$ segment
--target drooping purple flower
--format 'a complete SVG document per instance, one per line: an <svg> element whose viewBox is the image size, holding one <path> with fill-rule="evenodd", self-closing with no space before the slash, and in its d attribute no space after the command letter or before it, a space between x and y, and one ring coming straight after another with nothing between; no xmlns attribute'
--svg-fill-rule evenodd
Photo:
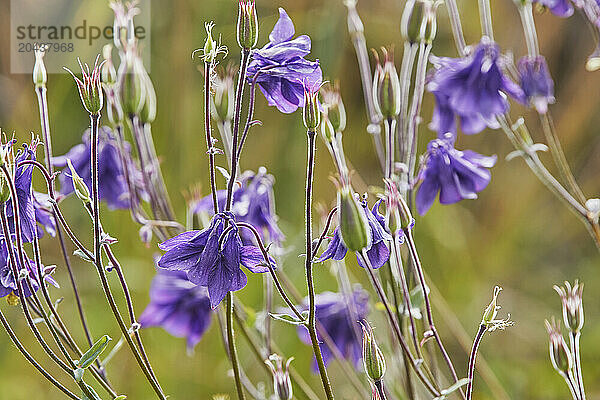
<svg viewBox="0 0 600 400"><path fill-rule="evenodd" d="M6 240L0 238L0 297L5 297L11 293L18 294L18 284L12 272L11 264L12 264ZM33 260L27 259L27 264L25 267L28 272L32 282L32 287L35 292L40 288L40 279L38 273L36 264ZM32 294L26 281L24 279L23 284L23 291L25 296L28 297ZM58 283L48 274L45 279L46 281L56 287L59 287ZM15 252L17 263L17 272L23 269L20 265L18 257ZM45 269L42 265L42 271Z"/></svg>
<svg viewBox="0 0 600 400"><path fill-rule="evenodd" d="M552 104L555 100L554 95L554 84L549 72L545 58L542 56L533 57L529 56L523 56L518 63L518 67L520 78L520 85L528 102L535 107L538 112L542 114L546 113L548 108L548 103Z"/></svg>
<svg viewBox="0 0 600 400"><path fill-rule="evenodd" d="M110 129L102 126L99 133L99 154L98 158L99 168L98 172L99 178L99 194L100 200L105 200L110 209L124 209L130 206L129 196L130 196L119 153L118 145ZM52 159L56 167L66 167L66 160L70 159L76 171L83 179L91 192L91 147L89 129L83 134L82 143L72 147L66 155ZM60 192L65 195L73 192L73 183L66 168L59 178L61 185ZM130 159L129 173L133 176L129 177L134 184L138 183L140 172ZM126 149L128 154L130 149Z"/></svg>
<svg viewBox="0 0 600 400"><path fill-rule="evenodd" d="M261 71L257 79L258 85L270 105L275 106L283 113L291 113L304 106L304 92L303 81L309 85L318 87L322 80L322 72L318 61L310 61L303 58L311 52L311 38L305 34L294 38L295 29L292 21L284 9L279 7L280 17L269 37L269 43L262 48L252 51L252 60L248 66L247 75L248 81L252 82L256 74Z"/></svg>
<svg viewBox="0 0 600 400"><path fill-rule="evenodd" d="M574 8L570 0L533 0L534 3L537 3L547 8L556 16L564 18L569 17L574 14Z"/></svg>
<svg viewBox="0 0 600 400"><path fill-rule="evenodd" d="M520 87L506 76L502 69L502 61L499 46L484 36L480 42L466 58L449 58L431 57L431 61L434 65L435 69L431 75L426 89L435 95L436 103L433 119L430 128L437 131L440 138L448 132L456 133L456 118L458 118L463 132L469 134L479 133L487 126L496 127L495 117L509 110L507 94L519 101L523 101L523 93Z"/></svg>
<svg viewBox="0 0 600 400"><path fill-rule="evenodd" d="M388 247L387 242L392 240L391 235L386 231L385 224L385 218L380 214L378 210L382 200L378 200L369 212L366 200L362 202L368 220L372 238L371 245L367 250L367 255L373 268L377 269L384 265L388 260L390 255L390 251ZM346 256L347 250L341 238L339 227L334 230L333 237L328 246L317 261L321 262L328 259L341 260ZM361 259L357 254L358 263L361 267L365 268Z"/></svg>
<svg viewBox="0 0 600 400"><path fill-rule="evenodd" d="M496 163L496 156L486 157L469 150L461 151L454 148L452 137L448 136L443 139L434 139L428 144L425 163L419 174L418 179L421 183L416 193L416 206L420 215L424 215L432 205L439 192L439 200L441 204L452 204L464 199L477 199L477 194L487 186L491 178L489 169Z"/></svg>
<svg viewBox="0 0 600 400"><path fill-rule="evenodd" d="M189 231L181 234L160 244L159 247L166 252L158 262L158 267L173 271L185 271L189 280L196 285L207 287L212 309L216 308L230 291L238 291L247 285L247 277L240 267L242 265L252 272L257 273L269 272L269 268L265 265L261 250L254 246L244 246L239 236L239 230L233 214L229 212L216 214L212 219L209 227L201 231ZM270 259L271 265L275 267L274 259Z"/></svg>
<svg viewBox="0 0 600 400"><path fill-rule="evenodd" d="M265 168L260 168L257 173L250 171L244 172L240 179L241 184L234 192L231 212L235 215L237 221L248 223L257 228L263 239L266 239L264 233L268 231L268 240L279 241L284 240L284 236L277 224L277 217L275 210L273 195L273 186L274 180L272 176L267 173ZM212 196L209 195L192 204L192 211L194 214L205 212L212 216L213 212L213 203ZM218 203L220 211L223 211L226 201L226 190L221 190L217 192ZM241 233L244 243L252 243L254 239L254 234L244 229Z"/></svg>
<svg viewBox="0 0 600 400"><path fill-rule="evenodd" d="M49 196L47 194L33 191L33 202L35 213L35 218L38 225L37 228L37 234L40 239L43 235L45 230L50 236L55 237L57 228L56 221L52 212L52 207Z"/></svg>
<svg viewBox="0 0 600 400"><path fill-rule="evenodd" d="M24 242L33 242L36 230L36 222L34 202L32 195L32 179L33 165L27 164L16 167L14 181L16 190L19 212L19 217L21 232L21 237ZM27 160L35 160L35 151L39 142L34 140L30 145L24 145L17 155L15 160L17 164ZM14 215L14 211L11 200L6 201L6 214L8 218L9 227L12 234L15 234Z"/></svg>
<svg viewBox="0 0 600 400"><path fill-rule="evenodd" d="M351 295L345 295L341 293L325 292L318 294L315 299L316 305L316 321L324 330L331 339L342 356L354 364L358 369L362 354L362 339L360 321L366 318L369 312L369 307L368 303L369 297L368 293L362 289L360 285L356 285ZM326 365L335 357L329 347L325 344L321 335L317 333L324 362ZM311 343L310 337L306 327L302 326L297 329L299 337L306 345ZM312 366L316 369L316 363Z"/></svg>
<svg viewBox="0 0 600 400"><path fill-rule="evenodd" d="M207 289L203 287L197 286L188 280L185 271L168 271L159 269L151 284L150 293L150 302L141 315L139 321L143 328L155 326L160 326L173 336L187 338L187 346L190 350L194 348L210 325L213 312L211 307Z"/></svg>

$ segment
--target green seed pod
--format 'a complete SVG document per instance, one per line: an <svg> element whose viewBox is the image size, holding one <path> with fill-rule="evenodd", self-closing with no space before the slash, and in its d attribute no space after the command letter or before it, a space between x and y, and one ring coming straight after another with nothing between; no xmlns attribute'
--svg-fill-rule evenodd
<svg viewBox="0 0 600 400"><path fill-rule="evenodd" d="M240 48L247 49L251 49L255 47L258 41L258 30L259 24L255 4L255 0L239 0L239 8L237 26L237 40Z"/></svg>
<svg viewBox="0 0 600 400"><path fill-rule="evenodd" d="M304 97L305 103L303 111L303 119L304 125L308 131L315 132L319 126L321 121L321 113L319 109L318 94L318 90L312 90L306 87L305 88L304 93Z"/></svg>
<svg viewBox="0 0 600 400"><path fill-rule="evenodd" d="M382 379L386 371L386 363L382 352L377 343L372 329L369 323L365 321L362 323L363 337L363 365L368 376L372 381L377 382Z"/></svg>
<svg viewBox="0 0 600 400"><path fill-rule="evenodd" d="M384 61L383 66L378 62L375 73L373 85L373 97L376 109L380 115L387 119L394 119L400 113L401 99L401 88L399 79L393 59L393 52L387 50L383 47Z"/></svg>
<svg viewBox="0 0 600 400"><path fill-rule="evenodd" d="M118 72L118 92L123 111L127 116L138 114L142 111L146 97L146 86L144 82L144 75L143 66L137 54L133 50L129 50L125 55Z"/></svg>
<svg viewBox="0 0 600 400"><path fill-rule="evenodd" d="M46 85L47 81L47 73L43 59L46 49L44 46L43 48L39 48L34 51L35 57L35 62L33 70L33 82L36 88L41 87Z"/></svg>
<svg viewBox="0 0 600 400"><path fill-rule="evenodd" d="M71 160L67 158L67 164L70 170L74 190L78 198L85 204L91 204L91 199L90 192L87 186L83 180L78 174L72 164Z"/></svg>
<svg viewBox="0 0 600 400"><path fill-rule="evenodd" d="M573 367L573 362L570 350L569 349L560 330L560 322L555 321L554 317L550 323L547 319L545 322L545 326L549 335L549 353L552 365L556 371L562 374L568 374Z"/></svg>
<svg viewBox="0 0 600 400"><path fill-rule="evenodd" d="M372 240L372 236L364 207L360 205L349 186L341 188L338 192L337 201L338 205L339 227L342 241L347 249L351 251L357 252L369 247Z"/></svg>
<svg viewBox="0 0 600 400"><path fill-rule="evenodd" d="M156 93L152 82L149 75L145 69L143 69L143 83L145 87L144 93L145 95L144 104L140 113L140 119L142 123L152 123L156 117L157 107L157 102Z"/></svg>
<svg viewBox="0 0 600 400"><path fill-rule="evenodd" d="M401 21L401 33L405 40L411 43L420 43L422 42L430 44L434 39L436 35L437 29L436 13L439 3L429 0L408 0L405 6Z"/></svg>

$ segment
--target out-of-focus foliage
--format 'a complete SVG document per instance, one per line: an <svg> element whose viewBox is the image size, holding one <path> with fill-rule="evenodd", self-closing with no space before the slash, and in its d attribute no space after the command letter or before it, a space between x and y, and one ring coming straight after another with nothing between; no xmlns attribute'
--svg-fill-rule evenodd
<svg viewBox="0 0 600 400"><path fill-rule="evenodd" d="M415 234L426 271L453 311L452 316L436 311L438 323L461 376L465 376L469 343L455 339L449 321L458 320L473 337L494 284L504 286L503 305L517 325L506 332L488 336L481 347L481 358L487 361L511 399L565 399L568 395L563 382L552 370L548 357L544 319L560 312L560 303L551 285L578 278L585 283L586 324L582 339L583 371L590 399L600 395L600 317L600 307L596 299L600 282L598 252L582 226L534 177L522 160L504 161L511 148L501 132L486 131L471 137L459 136L460 147L498 155L499 161L492 171L493 180L477 201L466 201L448 207L435 204L425 218L417 220ZM215 31L231 49L228 59L239 63L235 32L237 1L152 1L152 31L151 72L158 98L158 115L152 128L167 184L181 221L185 218L183 193L190 185L207 182L202 113L203 80L196 62L190 61L190 53L204 42L204 21L216 21ZM563 21L547 13L536 16L542 54L546 55L556 86L557 105L551 106L562 143L585 192L597 197L600 162L599 105L600 73L585 72L584 63L594 44L579 15ZM380 185L378 165L368 134L357 65L346 29L346 11L341 0L256 0L261 26L259 45L264 44L277 16L277 6L285 7L296 24L296 31L312 35L314 56L320 59L327 80L339 79L348 114L348 123L344 138L347 155L357 172L355 180L358 191L365 191L368 185ZM260 95L255 116L265 123L252 131L242 160L243 169L264 166L276 177L275 196L289 251L282 266L303 291L302 244L303 187L306 144L300 113L285 116L268 107ZM173 338L159 328L143 332L153 363L167 393L180 400L210 398L212 394L234 392L216 322L190 357L185 353L185 340ZM0 41L0 126L25 141L30 131L39 132L37 105L30 75L9 75L9 40ZM139 241L137 230L126 211L103 212L105 228L120 241L114 248L121 258L140 314L147 302L149 283L154 274L152 257L158 250L154 243L148 249ZM48 80L50 120L56 154L62 154L78 141L89 120L82 110L70 75L50 75ZM62 398L24 361L2 333L0 337L0 398L49 400ZM403 2L394 0L360 0L359 5L369 47L395 44L398 54L402 48L399 27ZM103 332L117 338L119 334L100 289L95 271L87 263L73 259L92 330L98 338ZM509 0L492 2L497 41L518 58L526 48L514 3ZM127 350L122 350L109 365L111 381L132 399L151 398L150 390ZM274 322L276 335L287 356L295 355L294 365L317 390L321 384L310 371L311 349L300 343L292 326ZM80 332L67 277L56 243L47 237L41 241L47 264L59 264L60 296L66 297L60 307L76 333ZM335 200L334 186L328 178L334 168L324 145L318 144L315 199L329 205ZM433 52L437 55L456 55L445 10L442 5L439 14L439 30ZM459 1L467 42L478 42L480 30L475 2ZM240 296L253 308L262 308L262 278L254 275ZM63 203L66 214L81 233L91 228L76 198ZM17 310L2 303L20 335L36 355L41 354ZM432 96L426 93L421 131L421 149L433 135L426 127L432 111ZM326 266L316 265L317 291L334 289L335 282ZM330 371L341 398L353 399L335 362ZM9 21L8 0L0 4L0 33L7 38ZM474 384L477 399L503 398L491 392L481 378ZM542 141L535 115L515 105L512 112L526 112L534 137ZM271 378L260 368L247 368L251 377L269 383ZM352 262L349 266L355 280L366 283L365 273ZM257 363L250 352L241 345L241 364Z"/></svg>

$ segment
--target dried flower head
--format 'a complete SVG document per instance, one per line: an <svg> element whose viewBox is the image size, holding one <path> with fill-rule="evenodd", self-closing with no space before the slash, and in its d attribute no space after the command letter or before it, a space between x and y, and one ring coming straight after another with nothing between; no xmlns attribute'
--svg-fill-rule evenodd
<svg viewBox="0 0 600 400"><path fill-rule="evenodd" d="M556 321L554 317L552 317L551 321L546 320L545 323L546 329L549 335L549 353L552 364L555 370L561 374L568 374L573 366L573 362L571 353L563 336L560 329L560 321Z"/></svg>
<svg viewBox="0 0 600 400"><path fill-rule="evenodd" d="M211 21L212 22L205 23L205 27L207 35L204 47L201 49L197 49L191 54L193 59L198 52L200 57L205 63L215 63L218 57L221 53L225 58L228 53L228 48L221 44L221 40L220 36L218 42L213 39L212 33L215 23Z"/></svg>
<svg viewBox="0 0 600 400"><path fill-rule="evenodd" d="M572 287L569 282L565 281L565 287L560 287L556 285L553 287L560 297L562 302L562 308L564 324L569 330L576 333L580 331L584 324L584 317L582 297L583 289L583 285L576 281Z"/></svg>
<svg viewBox="0 0 600 400"><path fill-rule="evenodd" d="M272 354L265 362L273 376L273 380L274 392L277 400L291 400L293 396L292 384L289 373L289 365L295 359L292 357L288 359L284 367L283 358L276 354Z"/></svg>
<svg viewBox="0 0 600 400"><path fill-rule="evenodd" d="M499 286L495 286L492 300L485 310L483 315L481 324L487 326L487 331L492 332L498 329L503 330L507 327L513 326L514 322L510 320L510 315L509 313L506 319L496 319L498 311L501 307L497 303L497 299L499 294L503 289Z"/></svg>
<svg viewBox="0 0 600 400"><path fill-rule="evenodd" d="M105 61L100 62L100 55L97 55L94 66L90 71L89 65L87 63L83 65L78 57L78 62L82 72L82 79L79 79L69 68L62 67L72 75L76 82L82 103L87 112L91 115L98 115L102 109L104 100L102 87L101 84L101 71Z"/></svg>

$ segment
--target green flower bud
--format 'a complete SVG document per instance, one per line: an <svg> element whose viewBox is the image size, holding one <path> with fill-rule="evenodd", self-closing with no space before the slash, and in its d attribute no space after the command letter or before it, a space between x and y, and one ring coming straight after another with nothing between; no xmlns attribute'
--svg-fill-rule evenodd
<svg viewBox="0 0 600 400"><path fill-rule="evenodd" d="M46 47L39 45L39 47L35 49L34 53L35 55L35 62L33 70L33 82L36 88L46 85L47 81L47 73L43 59L44 55L45 55Z"/></svg>
<svg viewBox="0 0 600 400"><path fill-rule="evenodd" d="M78 174L72 164L71 160L67 158L67 164L71 174L73 186L75 192L78 198L85 204L91 204L91 199L90 192L87 186L82 178Z"/></svg>
<svg viewBox="0 0 600 400"><path fill-rule="evenodd" d="M406 3L401 22L401 33L405 40L411 43L419 43L423 42L429 44L434 40L437 32L437 26L436 13L439 2L431 0L410 0Z"/></svg>
<svg viewBox="0 0 600 400"><path fill-rule="evenodd" d="M380 115L387 119L394 119L400 113L401 99L401 88L399 79L393 59L393 53L382 47L384 58L383 67L378 58L374 79L372 93L375 107Z"/></svg>
<svg viewBox="0 0 600 400"><path fill-rule="evenodd" d="M141 60L134 50L130 49L125 55L118 72L118 96L124 113L129 116L135 114L139 114L142 110L146 96L146 86L144 80L144 75L143 66Z"/></svg>
<svg viewBox="0 0 600 400"><path fill-rule="evenodd" d="M582 328L584 324L584 315L582 299L583 285L576 281L572 287L569 282L565 282L565 288L554 285L554 288L561 298L562 305L563 319L565 326L572 332L579 332Z"/></svg>
<svg viewBox="0 0 600 400"><path fill-rule="evenodd" d="M305 84L304 93L304 100L305 102L303 112L303 117L304 125L308 131L315 132L319 126L321 121L321 113L319 109L318 93L318 89L314 90L309 88Z"/></svg>
<svg viewBox="0 0 600 400"><path fill-rule="evenodd" d="M257 14L255 4L255 0L239 0L239 7L237 27L237 40L240 48L247 49L251 49L255 47L258 41L258 27L259 27Z"/></svg>
<svg viewBox="0 0 600 400"><path fill-rule="evenodd" d="M358 201L352 192L351 186L346 186L338 190L337 202L338 204L339 226L342 241L347 249L351 251L357 252L369 247L372 240L372 236L364 207Z"/></svg>
<svg viewBox="0 0 600 400"><path fill-rule="evenodd" d="M561 374L568 374L573 367L573 362L571 353L565 341L560 329L560 322L555 321L553 317L550 323L547 319L545 322L545 326L549 335L549 353L552 364L555 370Z"/></svg>
<svg viewBox="0 0 600 400"><path fill-rule="evenodd" d="M386 363L383 354L376 341L372 328L368 322L364 321L362 324L363 336L363 365L368 376L372 381L377 382L382 379L386 371Z"/></svg>

